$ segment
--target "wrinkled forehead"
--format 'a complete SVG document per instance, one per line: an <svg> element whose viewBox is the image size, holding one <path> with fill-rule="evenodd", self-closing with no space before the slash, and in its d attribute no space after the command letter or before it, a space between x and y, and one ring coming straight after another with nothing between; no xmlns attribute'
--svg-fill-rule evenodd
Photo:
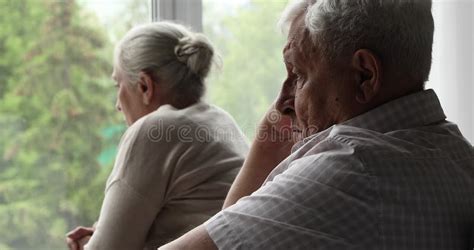
<svg viewBox="0 0 474 250"><path fill-rule="evenodd" d="M310 42L308 39L308 34L305 27L305 12L299 14L291 24L290 27L287 39L287 42L284 48L283 53L286 62L287 61L293 63L298 55L305 54L305 50L310 49L305 47L310 46Z"/></svg>
<svg viewBox="0 0 474 250"><path fill-rule="evenodd" d="M299 36L300 36L300 34L304 32L305 28L305 21L306 11L303 11L295 17L295 19L291 22L288 34L288 39L289 41L293 40Z"/></svg>

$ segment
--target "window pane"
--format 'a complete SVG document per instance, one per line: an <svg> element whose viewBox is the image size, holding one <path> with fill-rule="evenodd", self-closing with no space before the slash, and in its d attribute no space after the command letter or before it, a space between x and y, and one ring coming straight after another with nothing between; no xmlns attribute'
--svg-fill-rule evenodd
<svg viewBox="0 0 474 250"><path fill-rule="evenodd" d="M255 133L256 125L277 95L286 72L284 66L282 58L282 49L286 40L277 27L277 23L282 11L286 5L287 0L237 0L231 1L203 0L203 13L204 32L217 47L222 56L223 69L212 74L208 84L210 101L222 107L233 115L248 137L252 138Z"/></svg>
<svg viewBox="0 0 474 250"><path fill-rule="evenodd" d="M134 0L125 1L23 0L0 0L0 222L0 249L65 249L65 232L79 225L90 226L97 218L102 200L105 181L113 163L117 143L125 127L121 116L114 110L115 92L112 81L110 80L113 44L132 24L148 21L148 1Z"/></svg>
<svg viewBox="0 0 474 250"><path fill-rule="evenodd" d="M433 14L435 26L432 67L429 81L426 85L427 88L433 88L437 93L448 120L455 122L465 137L472 143L474 143L474 101L472 97L474 93L473 83L474 79L474 18L473 14L474 10L474 2L470 1L458 0L449 1L435 0L433 3Z"/></svg>

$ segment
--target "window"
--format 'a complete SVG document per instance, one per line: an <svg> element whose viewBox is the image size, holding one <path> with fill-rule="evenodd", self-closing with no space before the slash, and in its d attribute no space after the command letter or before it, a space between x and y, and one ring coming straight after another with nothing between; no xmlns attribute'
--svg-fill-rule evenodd
<svg viewBox="0 0 474 250"><path fill-rule="evenodd" d="M209 100L231 113L250 140L254 136L257 125L262 117L276 97L287 73L282 58L282 50L286 41L285 37L280 31L277 26L280 15L286 5L287 1L247 0L228 1L212 0L203 0L203 22L204 32L216 46L222 56L223 68L214 72L209 79Z"/></svg>
<svg viewBox="0 0 474 250"><path fill-rule="evenodd" d="M91 225L97 218L102 200L105 181L111 170L118 142L125 129L122 115L114 110L116 96L110 76L112 69L112 53L115 42L131 27L137 24L160 19L179 20L206 34L222 56L223 68L213 71L208 81L208 100L230 112L249 138L253 137L259 120L277 95L285 74L281 52L286 40L275 25L287 0L107 0L22 0L0 0L0 249L64 249L64 234L77 225ZM474 36L473 2L462 0L445 1L435 0L433 9L436 25L432 75L427 86L436 90L449 119L459 124L461 131L474 143L474 70L473 66Z"/></svg>
<svg viewBox="0 0 474 250"><path fill-rule="evenodd" d="M224 69L220 72L214 72L209 80L208 96L210 101L223 107L234 116L249 138L253 137L256 124L275 97L284 75L281 53L285 39L275 27L281 12L288 0L233 0L229 1L209 0L197 0L152 0L166 5L162 10L173 8L175 15L164 14L164 19L178 19L200 31L203 26L203 32L208 35L222 54ZM458 124L461 131L470 142L474 142L474 105L473 100L474 62L474 21L473 16L474 2L463 0L433 0L433 14L435 22L435 32L433 52L433 62L430 79L426 86L435 90L449 120ZM202 7L202 25L198 15L189 13L200 12Z"/></svg>
<svg viewBox="0 0 474 250"><path fill-rule="evenodd" d="M208 88L207 95L208 101L221 107L226 110L233 116L248 138L253 138L258 122L276 97L280 88L286 72L282 59L282 49L286 40L277 27L277 21L288 0L233 0L229 1L213 0L154 0L152 5L154 10L154 20L175 20L207 35L214 45L221 57L223 67L215 70L211 73L207 83Z"/></svg>
<svg viewBox="0 0 474 250"><path fill-rule="evenodd" d="M149 2L140 0L115 1L111 0L18 1L12 0L0 0L0 236L0 249L65 249L65 233L77 225L91 225L97 218L102 200L105 182L114 160L116 146L124 129L123 118L114 110L115 90L110 79L113 44L133 24L150 21Z"/></svg>

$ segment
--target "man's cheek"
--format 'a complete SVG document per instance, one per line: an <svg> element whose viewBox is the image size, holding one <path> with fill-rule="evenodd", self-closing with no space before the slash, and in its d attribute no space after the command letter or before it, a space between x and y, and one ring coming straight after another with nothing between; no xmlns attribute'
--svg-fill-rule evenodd
<svg viewBox="0 0 474 250"><path fill-rule="evenodd" d="M307 107L308 101L307 103L305 94L300 91L297 91L295 94L295 109L297 116L302 116L306 114L308 110L309 107Z"/></svg>

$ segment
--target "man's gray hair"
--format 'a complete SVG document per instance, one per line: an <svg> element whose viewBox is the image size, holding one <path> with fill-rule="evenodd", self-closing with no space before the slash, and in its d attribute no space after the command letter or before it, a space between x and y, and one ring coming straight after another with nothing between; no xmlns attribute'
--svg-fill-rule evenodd
<svg viewBox="0 0 474 250"><path fill-rule="evenodd" d="M415 80L424 81L428 79L431 66L434 24L431 12L432 0L299 0L290 4L284 12L280 24L283 30L287 30L293 21L301 14L305 14L305 25L315 45L326 60L331 62L350 56L358 49L369 49L380 57L385 69L393 69L397 76L404 77L408 76Z"/></svg>
<svg viewBox="0 0 474 250"><path fill-rule="evenodd" d="M212 65L214 54L214 50L208 39L204 35L192 32L181 25L169 22L156 22L135 27L128 32L117 45L115 49L115 66L124 72L130 82L135 84L139 79L139 73L143 71L149 74L157 80L165 83L171 92L173 101L180 103L182 102L197 101L203 96L205 90L204 81L209 72Z"/></svg>

